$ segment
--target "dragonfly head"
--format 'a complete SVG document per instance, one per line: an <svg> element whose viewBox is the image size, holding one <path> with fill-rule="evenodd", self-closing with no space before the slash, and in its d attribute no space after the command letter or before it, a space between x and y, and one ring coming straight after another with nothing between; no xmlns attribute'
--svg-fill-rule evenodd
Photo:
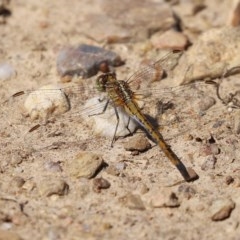
<svg viewBox="0 0 240 240"><path fill-rule="evenodd" d="M99 91L104 92L106 91L107 84L113 81L116 81L116 74L112 72L107 72L109 73L102 74L98 77L96 81L97 87Z"/></svg>

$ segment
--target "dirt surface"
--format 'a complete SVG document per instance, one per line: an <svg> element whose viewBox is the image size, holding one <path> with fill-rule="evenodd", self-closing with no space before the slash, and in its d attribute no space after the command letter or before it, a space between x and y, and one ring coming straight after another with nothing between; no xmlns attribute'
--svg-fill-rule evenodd
<svg viewBox="0 0 240 240"><path fill-rule="evenodd" d="M226 25L231 25L231 17L234 11L234 2L226 1L168 1L142 1L131 1L130 7L128 1L67 1L63 0L51 1L16 0L11 2L3 1L4 6L12 12L0 25L0 95L1 99L0 120L0 239L47 239L51 240L66 239L239 239L240 197L239 193L240 181L240 154L239 149L240 118L237 94L230 99L229 94L237 91L239 87L239 75L235 74L222 78L219 97L215 85L199 82L186 86L176 87L167 93L163 88L172 87L197 69L189 66L206 58L198 56L160 82L154 82L148 88L155 89L153 94L147 98L146 110L174 151L187 167L193 168L200 178L193 182L184 182L180 174L154 142L139 130L133 136L118 139L111 148L111 138L97 132L90 116L81 113L84 102L95 96L93 91L86 95L78 91L74 91L76 85L81 83L93 89L96 76L82 80L74 76L71 82L62 83L56 68L57 55L63 46L86 44L104 47L117 53L127 62L122 66L115 69L118 77L125 78L135 72L142 61L159 59L168 41L163 41L156 36L151 40L155 32L163 33L171 29L178 30L182 34L179 41L169 43L170 47L177 46L181 49L187 49L186 54L196 46L201 49L199 38L207 31L218 27L218 37L224 38ZM16 92L39 88L48 84L56 84L61 82L62 87L75 93L68 95L71 106L69 111L58 116L51 116L47 121L33 120L26 114L23 106L27 94L14 98L9 97ZM228 48L215 46L213 33L210 42L205 44L204 51L208 45L213 49L209 57L213 59L207 67L215 72L203 76L219 82L215 77L230 75L224 61L229 62L229 58L234 59L234 65L238 65L238 44L228 41L219 41L233 46ZM224 62L219 71L214 71L214 63ZM231 32L238 36L238 27L228 26ZM165 17L157 21L158 11ZM40 122L41 126L28 131ZM182 40L184 36L191 45ZM172 10L179 18L173 17ZM102 116L103 121L110 118ZM230 51L229 55L223 54ZM202 52L202 56L208 55Z"/></svg>

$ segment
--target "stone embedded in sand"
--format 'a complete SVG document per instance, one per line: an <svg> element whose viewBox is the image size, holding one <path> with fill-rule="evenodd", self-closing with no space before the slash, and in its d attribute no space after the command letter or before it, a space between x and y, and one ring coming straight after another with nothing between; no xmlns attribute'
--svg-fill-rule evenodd
<svg viewBox="0 0 240 240"><path fill-rule="evenodd" d="M203 144L201 147L199 152L200 156L204 156L203 157L214 155L214 156L220 153L220 150L217 144L215 143L211 144Z"/></svg>
<svg viewBox="0 0 240 240"><path fill-rule="evenodd" d="M90 178L94 176L96 172L97 172L103 163L103 161L102 157L98 154L90 152L80 152L72 159L65 162L65 166L64 167L68 173L71 177L79 178L81 177Z"/></svg>
<svg viewBox="0 0 240 240"><path fill-rule="evenodd" d="M59 86L55 85L48 85L41 87L39 90L33 91L30 93L25 101L24 106L28 115L30 116L32 120L38 119L42 119L45 120L49 117L53 115L58 115L64 113L70 109L70 106L66 96Z"/></svg>
<svg viewBox="0 0 240 240"><path fill-rule="evenodd" d="M94 132L95 134L107 137L111 139L113 139L117 122L116 114L114 109L113 106L108 106L106 110L103 114L98 114L101 113L104 107L106 101L101 101L103 102L99 103L99 97L95 97L88 100L84 105L84 109L88 109L92 111L88 114L92 116L90 116L89 117L87 113L82 115L83 120L85 121L87 125L89 125ZM121 109L123 108L117 108L117 110L119 117L119 123L115 137L124 137L130 134L131 133L127 130L129 129L132 133L133 132L135 131L137 127L137 123L131 119L129 120L129 116ZM102 108L98 107L96 109L96 106L100 106L100 104ZM126 127L128 124L128 129Z"/></svg>
<svg viewBox="0 0 240 240"><path fill-rule="evenodd" d="M16 76L16 72L12 65L11 65L7 63L3 63L1 64L0 65L0 80L7 80L11 79L11 78Z"/></svg>
<svg viewBox="0 0 240 240"><path fill-rule="evenodd" d="M139 210L145 210L145 207L140 196L136 194L129 193L124 196L120 198L120 200L123 204L124 205L130 209Z"/></svg>
<svg viewBox="0 0 240 240"><path fill-rule="evenodd" d="M49 161L44 164L44 168L48 171L55 172L61 172L62 170L61 166L59 162Z"/></svg>
<svg viewBox="0 0 240 240"><path fill-rule="evenodd" d="M187 53L182 56L177 67L175 69L175 74L179 80L179 84L186 84L192 81L206 79L212 79L216 78L221 77L228 72L230 74L234 74L239 73L240 69L236 69L236 72L229 72L230 69L234 67L239 66L240 58L239 54L240 46L239 38L240 38L240 28L225 27L219 28L211 29L203 33L187 52ZM184 73L184 78L179 78L179 76L183 76Z"/></svg>
<svg viewBox="0 0 240 240"><path fill-rule="evenodd" d="M101 68L106 68L107 72L109 65L114 66L120 66L123 62L118 54L112 51L96 46L82 44L78 46L72 46L64 47L59 53L57 59L57 70L61 77L77 75L83 78L88 78L96 74L100 70L104 70Z"/></svg>
<svg viewBox="0 0 240 240"><path fill-rule="evenodd" d="M181 184L178 188L178 192L185 198L189 199L193 197L197 192L196 192L195 188L194 188L191 186L187 184Z"/></svg>
<svg viewBox="0 0 240 240"><path fill-rule="evenodd" d="M151 145L148 140L144 135L136 134L132 137L129 137L128 140L124 145L125 150L130 151L134 151L143 152L151 148Z"/></svg>
<svg viewBox="0 0 240 240"><path fill-rule="evenodd" d="M180 206L180 203L177 196L171 189L163 188L164 189L159 189L159 191L157 192L151 192L150 195L150 203L152 207L156 208L171 207L169 208L178 207Z"/></svg>
<svg viewBox="0 0 240 240"><path fill-rule="evenodd" d="M235 207L235 201L234 203L232 199L218 199L213 202L213 203L210 210L211 214L211 219L214 221L221 221L226 219L230 217L232 211Z"/></svg>
<svg viewBox="0 0 240 240"><path fill-rule="evenodd" d="M25 181L22 177L18 176L15 176L12 180L12 185L15 187L20 188L24 185Z"/></svg>
<svg viewBox="0 0 240 240"><path fill-rule="evenodd" d="M38 189L41 196L48 196L46 197L53 195L67 195L69 190L69 186L64 180L56 178L57 177L44 177L38 181L37 186Z"/></svg>
<svg viewBox="0 0 240 240"><path fill-rule="evenodd" d="M188 43L188 41L187 37L182 33L171 29L163 33L162 32L158 32L153 35L152 35L150 40L153 46L158 49L163 49L184 50L186 47Z"/></svg>
<svg viewBox="0 0 240 240"><path fill-rule="evenodd" d="M227 177L226 175L225 182L228 186L229 185L233 183L234 182L234 178L232 176L228 175Z"/></svg>
<svg viewBox="0 0 240 240"><path fill-rule="evenodd" d="M205 112L206 111L213 106L216 102L215 98L208 96L203 97L205 98L200 99L199 104L198 102L198 107L201 112Z"/></svg>
<svg viewBox="0 0 240 240"><path fill-rule="evenodd" d="M97 178L93 179L93 191L98 192L96 193L100 193L101 191L101 189L106 189L110 187L111 185L109 181L101 177L99 178Z"/></svg>
<svg viewBox="0 0 240 240"><path fill-rule="evenodd" d="M215 165L217 162L217 158L213 155L209 155L211 156L207 156L207 157L201 166L201 170L205 171L215 169Z"/></svg>

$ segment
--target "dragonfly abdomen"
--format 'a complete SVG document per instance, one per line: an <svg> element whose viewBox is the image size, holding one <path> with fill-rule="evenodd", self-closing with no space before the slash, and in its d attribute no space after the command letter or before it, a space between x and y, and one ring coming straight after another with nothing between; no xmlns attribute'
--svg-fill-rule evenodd
<svg viewBox="0 0 240 240"><path fill-rule="evenodd" d="M172 163L179 171L186 181L190 181L192 180L186 168L179 158L177 156L172 150L170 146L166 143L163 137L160 132L157 131L153 126L142 113L139 107L135 101L129 101L125 106L125 110L146 130L161 149L167 157Z"/></svg>

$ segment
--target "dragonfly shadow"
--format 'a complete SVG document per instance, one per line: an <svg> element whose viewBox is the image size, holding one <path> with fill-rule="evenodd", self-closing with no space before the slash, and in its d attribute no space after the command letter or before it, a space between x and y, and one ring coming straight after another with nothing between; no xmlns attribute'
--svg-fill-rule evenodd
<svg viewBox="0 0 240 240"><path fill-rule="evenodd" d="M144 114L144 115L151 125L156 129L157 129L161 126L158 123L157 119L147 114ZM152 137L150 133L140 124L139 123L138 121L134 120L137 124L138 126L136 130L140 129L141 130L145 133L150 140L156 143L156 142ZM134 134L133 132L132 134Z"/></svg>

